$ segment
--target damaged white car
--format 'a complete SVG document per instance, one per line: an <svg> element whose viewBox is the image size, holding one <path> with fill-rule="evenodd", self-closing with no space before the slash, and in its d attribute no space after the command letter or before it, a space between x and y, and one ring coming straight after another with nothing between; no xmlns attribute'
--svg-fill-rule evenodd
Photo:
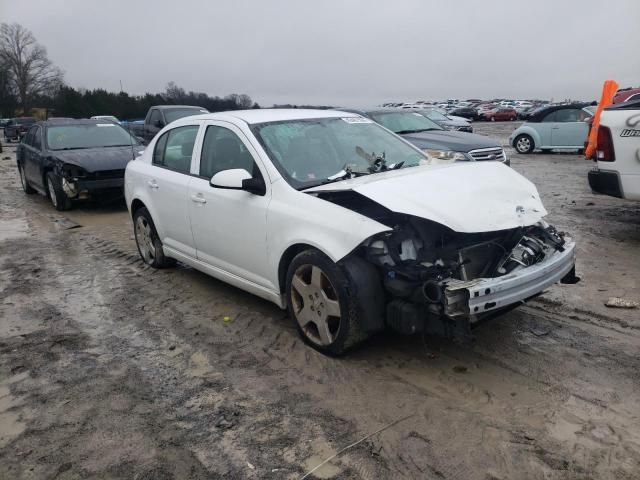
<svg viewBox="0 0 640 480"><path fill-rule="evenodd" d="M154 138L142 156L127 165L124 190L140 255L150 266L163 267L177 260L288 309L305 341L322 352L338 355L386 327L405 333L437 334L457 338L469 338L473 324L517 305L558 281L575 281L575 244L569 237L543 222L546 213L533 184L506 166L492 162L434 163L427 155L378 124L352 113L311 110L250 110L193 116L171 123Z"/></svg>

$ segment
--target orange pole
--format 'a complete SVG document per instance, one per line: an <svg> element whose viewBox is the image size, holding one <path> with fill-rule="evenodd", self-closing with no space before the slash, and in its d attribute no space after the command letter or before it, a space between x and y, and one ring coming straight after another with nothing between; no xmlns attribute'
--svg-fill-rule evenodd
<svg viewBox="0 0 640 480"><path fill-rule="evenodd" d="M597 145L597 132L600 121L600 118L602 110L613 103L613 99L618 89L618 84L613 80L606 80L603 85L603 88L601 98L594 115L591 129L588 140L588 144L585 150L585 158L591 158L595 153Z"/></svg>

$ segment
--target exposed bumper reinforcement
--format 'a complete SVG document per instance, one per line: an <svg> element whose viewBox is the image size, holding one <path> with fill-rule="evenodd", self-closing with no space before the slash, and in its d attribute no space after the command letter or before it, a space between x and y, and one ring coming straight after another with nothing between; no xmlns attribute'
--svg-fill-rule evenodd
<svg viewBox="0 0 640 480"><path fill-rule="evenodd" d="M536 295L551 285L558 282L570 272L575 264L575 243L567 237L563 252L557 251L552 255L539 263L497 278L486 278L467 281L454 280L447 283L445 291L445 314L450 317L470 316L473 320L472 316L509 306Z"/></svg>

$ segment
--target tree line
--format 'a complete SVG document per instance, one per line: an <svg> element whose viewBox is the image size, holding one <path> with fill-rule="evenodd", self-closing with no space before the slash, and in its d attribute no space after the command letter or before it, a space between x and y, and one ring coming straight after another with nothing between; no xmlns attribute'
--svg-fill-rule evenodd
<svg viewBox="0 0 640 480"><path fill-rule="evenodd" d="M35 108L45 112L47 116L80 118L96 115L114 115L121 119L143 119L150 106L161 104L181 104L199 106L212 112L253 108L260 108L247 94L232 94L222 97L209 95L201 92L187 91L171 81L162 93L147 93L143 95L131 95L125 92L110 92L103 89L76 89L65 84L63 72L48 59L46 48L37 42L33 34L21 25L1 23L0 28L0 117L10 117L21 115L30 115Z"/></svg>

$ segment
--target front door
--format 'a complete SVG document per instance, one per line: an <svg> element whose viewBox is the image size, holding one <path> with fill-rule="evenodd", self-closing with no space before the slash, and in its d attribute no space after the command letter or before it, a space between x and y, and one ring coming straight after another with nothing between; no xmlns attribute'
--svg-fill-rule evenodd
<svg viewBox="0 0 640 480"><path fill-rule="evenodd" d="M271 196L270 184L267 180L266 171L262 169L256 152L244 134L232 124L215 121L206 124L199 157L198 175L192 177L189 188L189 211L198 259L213 266L269 289L276 288L270 280L266 265L267 248L266 239L266 225L267 211ZM210 185L211 178L219 171L238 168L245 169L255 177L261 176L265 181L267 188L266 194L262 196L239 190L215 188Z"/></svg>
<svg viewBox="0 0 640 480"><path fill-rule="evenodd" d="M581 109L563 109L557 111L554 124L552 128L552 145L558 147L577 147L582 148L586 139L588 131L588 126L584 120L585 116Z"/></svg>
<svg viewBox="0 0 640 480"><path fill-rule="evenodd" d="M154 210L162 214L153 220L159 235L163 244L189 256L195 257L196 253L188 215L188 189L193 151L200 125L194 123L193 125L181 126L164 132L155 144L151 168L145 181Z"/></svg>

